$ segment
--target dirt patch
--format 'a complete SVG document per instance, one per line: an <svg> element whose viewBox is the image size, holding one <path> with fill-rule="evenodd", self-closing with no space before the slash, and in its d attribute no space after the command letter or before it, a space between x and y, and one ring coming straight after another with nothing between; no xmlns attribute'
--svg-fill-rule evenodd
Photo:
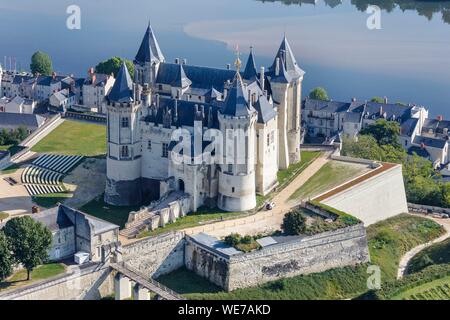
<svg viewBox="0 0 450 320"><path fill-rule="evenodd" d="M66 205L78 208L89 202L103 193L104 191L106 180L106 159L98 158L86 158L80 165L67 176L63 180L65 186L67 190L73 193L73 197L64 202Z"/></svg>
<svg viewBox="0 0 450 320"><path fill-rule="evenodd" d="M9 174L0 175L0 211L8 213L11 216L21 215L31 213L32 206L34 205L31 198L25 188L21 183L21 175L24 169L20 168L15 173ZM3 179L9 177L10 177L16 180L19 183L13 186L12 186Z"/></svg>

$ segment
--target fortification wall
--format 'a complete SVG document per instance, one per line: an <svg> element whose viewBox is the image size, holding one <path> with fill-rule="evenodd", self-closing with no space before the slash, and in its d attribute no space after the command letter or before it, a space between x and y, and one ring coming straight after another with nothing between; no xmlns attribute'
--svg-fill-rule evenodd
<svg viewBox="0 0 450 320"><path fill-rule="evenodd" d="M229 291L240 288L249 287L281 278L290 277L301 274L320 272L333 268L369 262L369 254L367 244L366 232L363 223L338 230L324 233L309 237L300 238L266 247L256 251L229 256L203 245L188 237L186 242L185 259L185 266L194 272Z"/></svg>
<svg viewBox="0 0 450 320"><path fill-rule="evenodd" d="M366 226L399 214L408 212L408 209L401 166L396 166L388 170L366 180L348 189L321 201L322 203L352 215L363 221Z"/></svg>
<svg viewBox="0 0 450 320"><path fill-rule="evenodd" d="M156 278L164 274L166 274L184 266L184 245L185 241L183 232L172 232L153 237L147 238L122 247L122 258L125 263L131 267L149 276Z"/></svg>
<svg viewBox="0 0 450 320"><path fill-rule="evenodd" d="M0 293L0 300L98 300L102 297L112 294L114 291L114 286L112 273L109 267L96 264L92 266L63 275L54 279L8 292Z"/></svg>

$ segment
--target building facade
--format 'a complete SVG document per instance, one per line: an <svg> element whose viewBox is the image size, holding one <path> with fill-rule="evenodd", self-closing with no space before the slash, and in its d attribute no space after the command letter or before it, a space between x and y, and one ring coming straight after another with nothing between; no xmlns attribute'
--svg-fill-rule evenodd
<svg viewBox="0 0 450 320"><path fill-rule="evenodd" d="M282 42L273 63L267 70L263 66L258 70L251 49L245 68L241 69L241 61L239 57L235 61L236 70L211 68L188 65L185 60L177 59L172 64L166 61L151 27L149 25L134 61L135 77L133 82L124 63L107 98L108 141L106 202L115 205L135 205L162 198L173 191L184 192L190 196L190 210L195 211L202 205L217 206L223 210L236 211L248 210L256 207L256 194L268 194L277 184L277 171L300 161L300 133L301 89L304 73L299 66L285 36Z"/></svg>

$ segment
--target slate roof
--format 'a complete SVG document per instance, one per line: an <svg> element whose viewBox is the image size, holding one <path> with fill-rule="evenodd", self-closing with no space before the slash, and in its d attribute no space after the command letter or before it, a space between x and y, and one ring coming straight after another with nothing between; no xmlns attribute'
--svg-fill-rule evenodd
<svg viewBox="0 0 450 320"><path fill-rule="evenodd" d="M187 78L192 82L191 86L195 88L201 88L210 90L212 87L219 91L223 91L227 80L232 81L236 71L226 69L222 69L198 66L183 65L183 69ZM170 85L178 80L179 68L179 64L171 63L162 63L161 62L156 80L156 84L163 84Z"/></svg>
<svg viewBox="0 0 450 320"><path fill-rule="evenodd" d="M447 140L445 139L433 138L421 136L416 136L413 141L414 144L418 144L419 145L423 144L426 146L441 149L443 149L447 143Z"/></svg>
<svg viewBox="0 0 450 320"><path fill-rule="evenodd" d="M100 86L101 87L105 86L105 85L108 80L110 76L105 74L96 73L95 76L95 81L93 84L91 78L85 78L83 84L86 85Z"/></svg>
<svg viewBox="0 0 450 320"><path fill-rule="evenodd" d="M277 112L276 111L269 102L265 96L261 95L255 104L255 108L258 113L258 120L257 118L258 123L266 123L277 116Z"/></svg>
<svg viewBox="0 0 450 320"><path fill-rule="evenodd" d="M411 117L411 112L412 106L404 106L397 104L389 104L374 102L368 102L356 108L355 110L363 108L364 110L364 116L370 118L374 116L377 118L381 118L386 112L386 119L390 120L394 120L394 115L396 120L401 119L403 122ZM382 111L382 114L379 112Z"/></svg>
<svg viewBox="0 0 450 320"><path fill-rule="evenodd" d="M329 113L344 112L348 111L350 109L351 103L346 102L330 101L326 101L307 98L303 101L302 108L306 110L317 111L321 111Z"/></svg>
<svg viewBox="0 0 450 320"><path fill-rule="evenodd" d="M429 159L430 157L430 155L428 151L424 148L419 147L415 146L413 146L408 149L408 154L413 155L414 153L418 155L419 156Z"/></svg>
<svg viewBox="0 0 450 320"><path fill-rule="evenodd" d="M170 112L172 119L172 125L193 127L196 113L196 106L203 106L204 112L203 126L211 128L219 128L217 115L219 107L217 104L200 103L196 102L181 100L177 100L177 120L175 124L175 99L168 97L160 96L159 101L160 101L159 108L151 107L156 111L156 115L151 114L145 117L145 121L160 124L164 124L164 114Z"/></svg>
<svg viewBox="0 0 450 320"><path fill-rule="evenodd" d="M418 119L416 118L411 118L409 119L408 119L401 124L401 135L409 136L410 137L413 133L416 127L417 127Z"/></svg>
<svg viewBox="0 0 450 320"><path fill-rule="evenodd" d="M272 65L269 69L267 74L269 75L272 81L279 82L290 82L299 78L303 76L305 73L299 66L296 60L288 41L286 36L284 36L283 40L278 50ZM276 77L276 68L277 58L279 58L280 64L280 75Z"/></svg>
<svg viewBox="0 0 450 320"><path fill-rule="evenodd" d="M428 119L427 118L424 122L422 131L427 131L431 129L436 133L443 133L443 130L447 128L450 133L450 121L446 120Z"/></svg>
<svg viewBox="0 0 450 320"><path fill-rule="evenodd" d="M258 76L258 71L257 73L256 65L253 52L253 49L251 48L250 52L245 69L243 75L242 74L243 79L253 81L257 80Z"/></svg>
<svg viewBox="0 0 450 320"><path fill-rule="evenodd" d="M109 100L114 102L125 103L133 101L133 83L130 75L126 66L125 62L123 62L119 71L115 82L108 96Z"/></svg>
<svg viewBox="0 0 450 320"><path fill-rule="evenodd" d="M37 79L37 85L44 86L49 86L56 83L60 82L66 78L68 77L64 76L58 76L58 75L54 77L52 76L39 76Z"/></svg>
<svg viewBox="0 0 450 320"><path fill-rule="evenodd" d="M243 88L243 82L241 77L238 72L233 81L232 86L229 91L225 100L223 110L222 108L221 113L227 115L236 117L247 116L254 112L255 110L249 103Z"/></svg>
<svg viewBox="0 0 450 320"><path fill-rule="evenodd" d="M8 113L4 112L0 114L0 129L4 126L16 126L16 127L20 126L33 127L37 128L41 126L45 122L45 118L41 116L33 114L13 113Z"/></svg>
<svg viewBox="0 0 450 320"><path fill-rule="evenodd" d="M72 222L65 214L61 214L60 207L55 207L50 209L49 209L33 215L31 217L36 221L40 222L46 226L52 231L56 231L70 227L75 226Z"/></svg>
<svg viewBox="0 0 450 320"><path fill-rule="evenodd" d="M160 48L151 26L149 22L148 27L144 36L137 54L134 61L142 63L157 61L161 62L165 60L164 56Z"/></svg>
<svg viewBox="0 0 450 320"><path fill-rule="evenodd" d="M191 236L195 241L209 248L219 252L227 256L230 256L242 253L242 252L232 247L212 236L205 233L201 233Z"/></svg>
<svg viewBox="0 0 450 320"><path fill-rule="evenodd" d="M175 77L173 83L172 81L171 86L181 88L185 88L189 87L192 83L192 81L187 77L182 64L179 64L177 69L177 73Z"/></svg>
<svg viewBox="0 0 450 320"><path fill-rule="evenodd" d="M345 112L344 114L344 118L345 122L356 123L360 123L361 121L362 113L360 112Z"/></svg>

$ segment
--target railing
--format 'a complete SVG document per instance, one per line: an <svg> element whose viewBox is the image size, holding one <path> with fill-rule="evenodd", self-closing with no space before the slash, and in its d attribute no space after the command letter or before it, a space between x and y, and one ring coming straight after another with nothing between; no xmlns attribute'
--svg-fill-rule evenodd
<svg viewBox="0 0 450 320"><path fill-rule="evenodd" d="M66 113L65 111L64 117L87 121L92 122L101 123L106 124L107 120L106 116L101 115L97 115L89 114L79 113L68 111Z"/></svg>

